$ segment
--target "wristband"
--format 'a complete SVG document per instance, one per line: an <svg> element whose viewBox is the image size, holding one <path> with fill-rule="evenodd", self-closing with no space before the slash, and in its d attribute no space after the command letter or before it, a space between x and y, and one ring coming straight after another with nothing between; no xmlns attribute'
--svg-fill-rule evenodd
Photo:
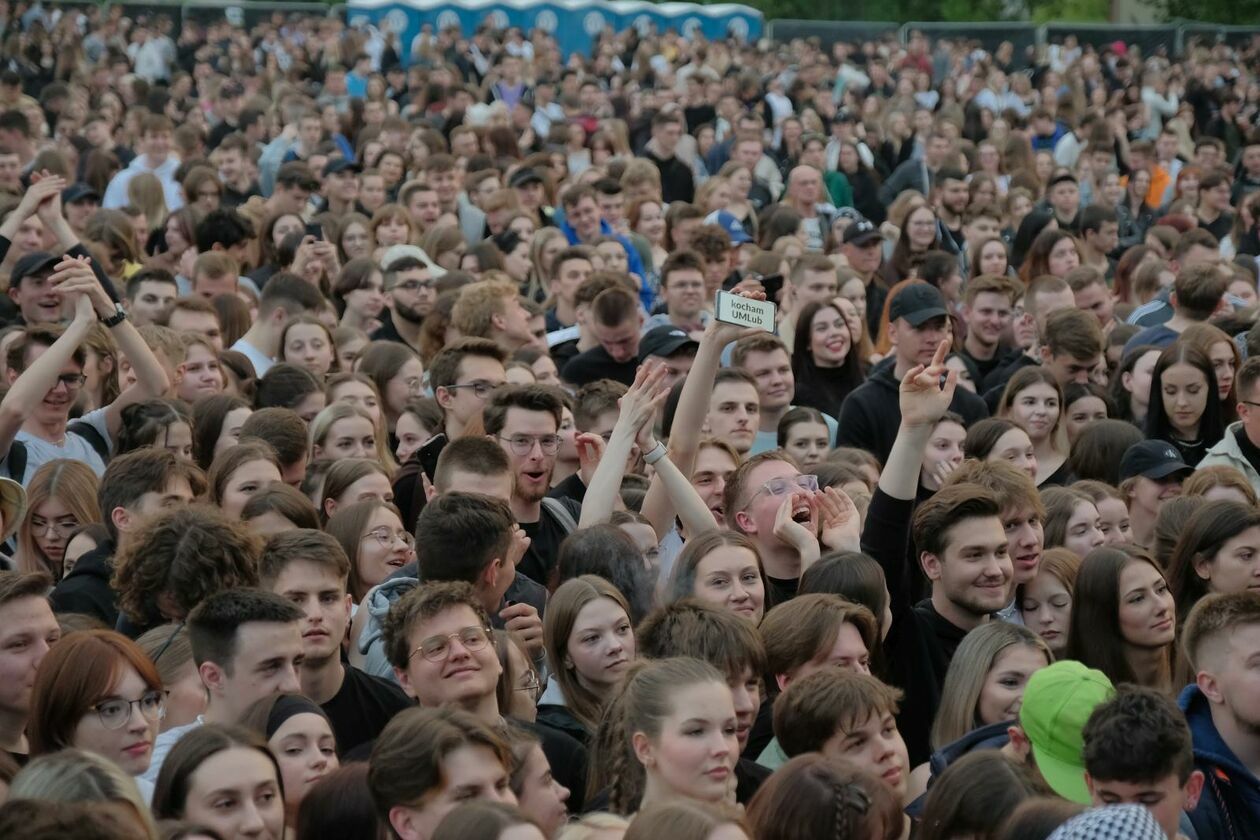
<svg viewBox="0 0 1260 840"><path fill-rule="evenodd" d="M648 452L644 454L644 460L647 465L653 465L667 456L668 451L664 443L658 441L656 445Z"/></svg>
<svg viewBox="0 0 1260 840"><path fill-rule="evenodd" d="M115 313L107 317L100 317L98 314L98 319L105 327L110 328L115 327L127 319L127 313L121 304L115 302Z"/></svg>

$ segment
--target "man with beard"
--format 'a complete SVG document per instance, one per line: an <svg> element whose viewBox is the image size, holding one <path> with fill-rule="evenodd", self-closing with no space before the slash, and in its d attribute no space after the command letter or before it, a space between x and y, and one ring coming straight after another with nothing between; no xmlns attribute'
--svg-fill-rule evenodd
<svg viewBox="0 0 1260 840"><path fill-rule="evenodd" d="M387 308L384 313L384 324L370 337L374 340L384 340L400 342L419 354L421 326L424 318L431 310L436 299L435 282L427 263L409 251L418 249L407 248L408 252L384 264L384 286L387 296Z"/></svg>
<svg viewBox="0 0 1260 840"><path fill-rule="evenodd" d="M962 252L965 247L964 216L968 207L970 196L965 174L957 169L949 168L942 168L935 175L935 200L938 217L943 230L954 245L953 252Z"/></svg>
<svg viewBox="0 0 1260 840"><path fill-rule="evenodd" d="M566 535L575 530L581 513L581 505L571 499L547 499L560 441L559 431L563 405L555 390L544 386L531 385L503 388L497 391L487 404L483 413L485 432L507 453L513 476L513 486L510 505L516 521L530 541L529 547L517 565L519 571L535 581L547 581L557 561L559 546Z"/></svg>

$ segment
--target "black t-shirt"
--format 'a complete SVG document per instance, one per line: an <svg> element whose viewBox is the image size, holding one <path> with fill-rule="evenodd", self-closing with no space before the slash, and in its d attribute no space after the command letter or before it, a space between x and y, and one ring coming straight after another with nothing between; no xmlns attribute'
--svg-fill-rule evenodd
<svg viewBox="0 0 1260 840"><path fill-rule="evenodd" d="M547 496L558 499L570 499L580 504L583 500L587 489L579 473L575 473L557 484L549 492Z"/></svg>
<svg viewBox="0 0 1260 840"><path fill-rule="evenodd" d="M527 730L539 738L540 746L550 765L554 779L570 790L569 811L580 814L584 803L588 769L588 752L583 744L565 732L541 722L529 722L509 717L509 723Z"/></svg>
<svg viewBox="0 0 1260 840"><path fill-rule="evenodd" d="M556 344L551 347L549 351L551 357L558 370L564 370L568 363L579 355L578 344L578 339L573 339Z"/></svg>
<svg viewBox="0 0 1260 840"><path fill-rule="evenodd" d="M221 205L225 208L236 208L243 204L254 196L261 196L261 189L256 181L252 181L243 192L239 191L228 185L224 185L220 201Z"/></svg>
<svg viewBox="0 0 1260 840"><path fill-rule="evenodd" d="M633 357L623 362L619 362L613 359L601 345L574 356L562 369L562 380L577 387L602 379L611 379L629 386L633 384L639 361Z"/></svg>
<svg viewBox="0 0 1260 840"><path fill-rule="evenodd" d="M779 579L766 575L767 589L768 587L766 610L795 598L799 584L799 578L793 579Z"/></svg>
<svg viewBox="0 0 1260 840"><path fill-rule="evenodd" d="M530 545L521 561L517 565L518 571L536 582L546 585L557 562L560 543L571 532L543 505L540 521L529 523L517 523L530 539ZM569 511L575 523L579 520L581 513L581 505L570 499L557 500Z"/></svg>
<svg viewBox="0 0 1260 840"><path fill-rule="evenodd" d="M1198 226L1208 231L1220 241L1231 232L1233 221L1233 215L1229 213L1223 213L1214 221L1208 224L1200 218Z"/></svg>
<svg viewBox="0 0 1260 840"><path fill-rule="evenodd" d="M398 685L388 680L372 675L345 664L345 677L339 690L322 708L329 718L336 740L339 755L343 755L361 745L373 741L395 714L415 704Z"/></svg>

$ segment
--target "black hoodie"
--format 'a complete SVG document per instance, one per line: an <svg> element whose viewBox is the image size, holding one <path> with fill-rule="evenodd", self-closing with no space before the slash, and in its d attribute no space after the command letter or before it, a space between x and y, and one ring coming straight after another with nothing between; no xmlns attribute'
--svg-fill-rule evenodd
<svg viewBox="0 0 1260 840"><path fill-rule="evenodd" d="M875 366L866 382L850 393L843 403L838 420L837 446L861 448L871 453L882 463L886 461L900 427L899 382L894 375L895 357L889 357ZM968 427L990 415L982 399L964 388L958 387L951 402L950 410L960 415Z"/></svg>
<svg viewBox="0 0 1260 840"><path fill-rule="evenodd" d="M114 541L107 539L91 551L80 557L69 574L56 585L50 596L52 607L57 614L74 613L89 615L99 619L108 627L114 628L118 619L118 610L116 596L110 585L113 569L113 556L116 550Z"/></svg>

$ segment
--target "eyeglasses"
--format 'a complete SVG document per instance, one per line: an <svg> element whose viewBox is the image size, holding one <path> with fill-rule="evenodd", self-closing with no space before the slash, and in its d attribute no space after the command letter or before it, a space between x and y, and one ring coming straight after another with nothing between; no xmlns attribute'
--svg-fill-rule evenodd
<svg viewBox="0 0 1260 840"><path fill-rule="evenodd" d="M746 509L762 492L774 497L786 496L800 489L812 492L817 491L819 486L817 476L812 474L803 474L793 477L783 477L772 479L764 483L761 487L749 500L745 508Z"/></svg>
<svg viewBox="0 0 1260 840"><path fill-rule="evenodd" d="M544 684L537 672L531 669L525 676L522 684L515 687L513 691L526 691L531 693L533 699L536 700L541 695Z"/></svg>
<svg viewBox="0 0 1260 840"><path fill-rule="evenodd" d="M389 548L395 540L401 541L409 549L414 548L415 542L414 536L410 533L403 531L394 532L384 527L365 533L362 539L374 538L383 548Z"/></svg>
<svg viewBox="0 0 1260 840"><path fill-rule="evenodd" d="M401 290L408 293L414 293L421 290L432 290L435 286L435 281L431 280L420 281L418 280L408 280L391 286L385 291Z"/></svg>
<svg viewBox="0 0 1260 840"><path fill-rule="evenodd" d="M82 386L86 381L87 377L83 374L63 374L57 377L57 384L64 385L67 390L73 390Z"/></svg>
<svg viewBox="0 0 1260 840"><path fill-rule="evenodd" d="M510 437L497 436L499 440L508 442L513 453L519 456L527 456L532 452L535 444L539 446L544 455L553 455L557 453L561 438L557 435L551 434L535 435L514 435Z"/></svg>
<svg viewBox="0 0 1260 840"><path fill-rule="evenodd" d="M1260 408L1260 403L1244 400L1238 400L1239 403L1246 405L1250 407Z"/></svg>
<svg viewBox="0 0 1260 840"><path fill-rule="evenodd" d="M51 531L56 535L62 538L68 538L71 533L80 526L80 522L60 522L53 520L43 520L32 517L31 524L31 529L34 534L44 534Z"/></svg>
<svg viewBox="0 0 1260 840"><path fill-rule="evenodd" d="M91 708L97 715L104 727L112 730L121 728L126 725L131 718L132 706L136 707L142 716L151 720L161 719L165 706L165 692L154 690L145 693L140 699L131 701L120 699L110 699L97 704Z"/></svg>
<svg viewBox="0 0 1260 840"><path fill-rule="evenodd" d="M420 653L425 659L431 662L442 662L449 656L451 648L451 639L458 639L461 645L470 652L478 651L486 647L490 639L488 628L477 626L470 626L450 634L433 636L422 641L419 647L411 652L409 659Z"/></svg>
<svg viewBox="0 0 1260 840"><path fill-rule="evenodd" d="M458 384L446 386L447 390L472 389L475 396L479 399L484 400L497 391L506 383L494 383L483 381L476 381L471 383Z"/></svg>

